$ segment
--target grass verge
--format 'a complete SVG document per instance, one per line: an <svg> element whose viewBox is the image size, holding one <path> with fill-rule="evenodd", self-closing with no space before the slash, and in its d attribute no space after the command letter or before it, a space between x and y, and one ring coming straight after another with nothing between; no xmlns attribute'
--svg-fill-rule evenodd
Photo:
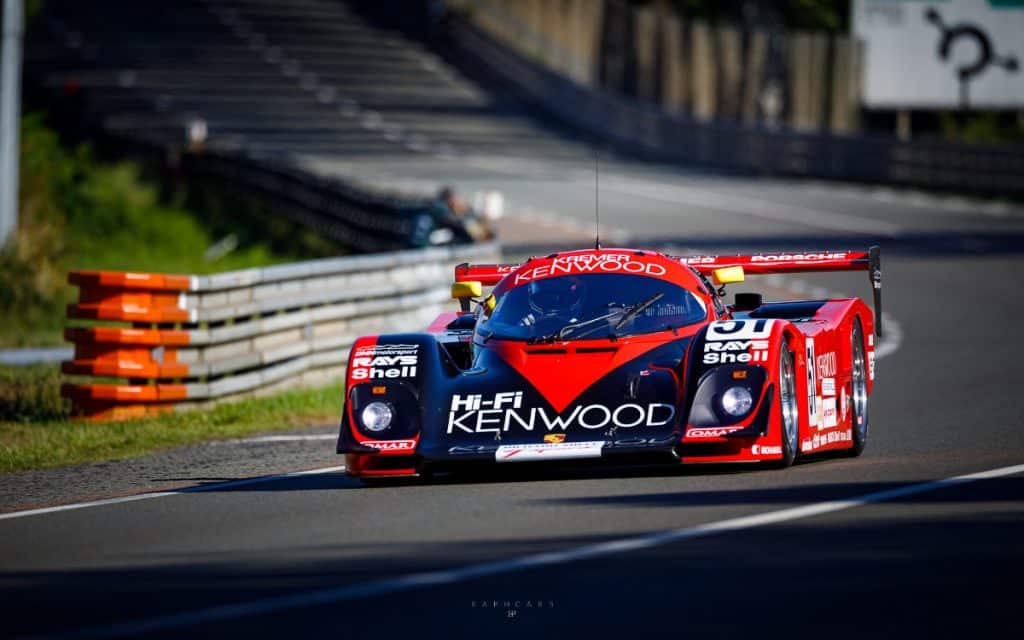
<svg viewBox="0 0 1024 640"><path fill-rule="evenodd" d="M341 408L341 391L338 384L327 387L283 392L273 396L239 401L207 410L167 414L141 420L111 423L91 423L62 420L43 420L21 421L6 419L0 422L0 473L5 473L127 458L145 455L163 449L211 440L240 437L255 433L280 430L338 420ZM50 405L52 392L41 391L44 406Z"/></svg>
<svg viewBox="0 0 1024 640"><path fill-rule="evenodd" d="M61 345L66 305L75 300L78 290L67 283L67 273L73 269L101 269L193 274L232 270L340 254L341 249L280 216L259 216L250 212L232 217L213 208L189 208L187 189L161 185L144 177L140 163L125 160L114 163L101 161L88 146L70 148L62 144L56 133L47 127L41 114L28 114L22 120L20 157L19 226L0 251L0 347Z"/></svg>

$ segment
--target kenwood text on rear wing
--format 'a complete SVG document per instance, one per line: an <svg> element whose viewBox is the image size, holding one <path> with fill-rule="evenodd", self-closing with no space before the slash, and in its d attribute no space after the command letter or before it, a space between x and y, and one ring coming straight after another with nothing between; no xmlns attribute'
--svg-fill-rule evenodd
<svg viewBox="0 0 1024 640"><path fill-rule="evenodd" d="M882 336L881 303L882 277L879 246L872 246L866 251L835 251L757 254L751 255L717 256L719 255L676 257L679 261L706 276L712 275L715 270L728 267L742 266L744 273L754 275L813 272L848 271L867 270L872 289L875 318L875 329L878 336Z"/></svg>

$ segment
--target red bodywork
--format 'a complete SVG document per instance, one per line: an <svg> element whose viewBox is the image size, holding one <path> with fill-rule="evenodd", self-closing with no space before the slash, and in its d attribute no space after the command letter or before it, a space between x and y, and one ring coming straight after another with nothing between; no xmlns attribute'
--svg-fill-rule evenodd
<svg viewBox="0 0 1024 640"><path fill-rule="evenodd" d="M754 410L743 422L727 426L703 427L687 424L680 443L681 460L686 463L771 461L782 459L782 427L778 397L768 398L769 382L779 386L779 357L784 344L794 356L799 431L797 440L800 454L852 448L853 442L851 334L857 321L861 326L868 368L867 391L872 391L874 376L875 315L860 298L830 299L821 304L810 317L794 319L772 318L758 322L724 304L706 278L718 268L740 266L750 275L807 272L866 270L874 286L876 310L880 302L880 271L877 252L823 252L722 256L673 257L654 252L625 249L597 249L557 253L516 265L459 265L455 270L455 281L478 281L493 288L495 297L537 279L584 273L629 273L667 280L696 294L708 309L706 323L619 339L613 354L604 353L608 338L564 341L546 345L530 345L514 341L475 339L475 348L493 351L532 383L559 412L602 375L668 341L706 331L761 332L750 336L767 342L768 349L749 347L746 363L764 363L767 381L755 406L770 402L767 433L758 437L727 437L750 426L760 411ZM392 444L372 455L348 454L348 473L365 477L413 474L418 436L399 446ZM455 335L449 329L453 321L466 313L448 312L439 317L427 330L440 341L469 341L464 331ZM558 347L565 354L554 360L530 358L531 351ZM354 344L353 355L376 343L377 337L363 337ZM353 379L353 361L350 357L345 389L366 381ZM358 443L377 448L382 446L351 429ZM678 379L680 397L685 383Z"/></svg>

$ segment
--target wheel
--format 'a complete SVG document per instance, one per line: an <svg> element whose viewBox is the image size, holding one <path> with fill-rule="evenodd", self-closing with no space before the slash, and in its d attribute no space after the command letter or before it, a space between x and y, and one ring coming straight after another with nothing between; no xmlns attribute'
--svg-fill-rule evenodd
<svg viewBox="0 0 1024 640"><path fill-rule="evenodd" d="M795 381L796 377L793 353L789 350L788 342L784 342L779 360L779 402L781 421L783 458L775 464L779 468L786 468L793 464L798 450L799 442L799 428L798 407L795 388Z"/></svg>
<svg viewBox="0 0 1024 640"><path fill-rule="evenodd" d="M851 456L858 456L862 454L866 445L868 437L868 403L866 361L863 334L859 318L854 321L854 327L851 333L852 373L852 390L851 401L852 415L853 445L850 451Z"/></svg>

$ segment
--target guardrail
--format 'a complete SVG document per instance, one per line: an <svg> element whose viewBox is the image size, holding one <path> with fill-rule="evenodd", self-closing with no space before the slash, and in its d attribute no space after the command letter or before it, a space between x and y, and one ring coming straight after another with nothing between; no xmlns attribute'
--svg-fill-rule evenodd
<svg viewBox="0 0 1024 640"><path fill-rule="evenodd" d="M338 176L320 176L284 158L253 154L242 149L192 148L139 134L130 135L95 125L90 128L93 140L105 153L117 157L130 156L145 162L150 168L164 173L170 181L185 181L194 194L202 198L212 193L219 202L227 194L242 211L248 205L265 207L334 240L353 251L364 253L409 249L423 245L425 233L420 225L432 225L430 210L436 203L429 197L378 188Z"/></svg>
<svg viewBox="0 0 1024 640"><path fill-rule="evenodd" d="M349 347L359 335L420 330L449 305L453 268L459 262L495 259L501 253L496 243L327 259L203 276L121 272L79 271L69 274L69 282L79 287L79 301L68 307L68 319L92 321L93 326L68 326L64 338L74 344L74 358L61 364L64 375L77 377L62 386L62 395L71 400L73 416L91 420L123 420L155 413L187 409L293 387L323 384L343 376ZM82 380L79 376L114 378L118 381ZM117 326L96 325L96 321L117 322Z"/></svg>

